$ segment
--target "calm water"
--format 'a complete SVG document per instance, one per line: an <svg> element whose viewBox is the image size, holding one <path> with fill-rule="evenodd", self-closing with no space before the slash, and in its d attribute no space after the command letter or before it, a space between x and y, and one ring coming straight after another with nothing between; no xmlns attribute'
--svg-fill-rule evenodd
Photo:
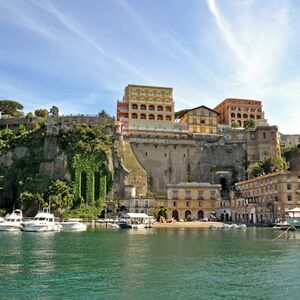
<svg viewBox="0 0 300 300"><path fill-rule="evenodd" d="M300 299L300 240L282 240L270 241L279 234L269 229L248 229L244 232L237 230L226 231L190 228L186 229L113 230L98 229L80 233L0 233L0 299Z"/></svg>

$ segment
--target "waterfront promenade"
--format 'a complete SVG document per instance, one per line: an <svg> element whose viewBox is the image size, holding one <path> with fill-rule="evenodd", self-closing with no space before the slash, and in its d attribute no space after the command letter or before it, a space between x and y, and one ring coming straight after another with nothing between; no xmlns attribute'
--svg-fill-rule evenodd
<svg viewBox="0 0 300 300"><path fill-rule="evenodd" d="M156 228L210 228L208 227L212 224L214 224L218 227L216 228L221 228L223 224L222 222L206 222L194 221L192 222L179 222L167 223L163 223L155 222L153 227Z"/></svg>

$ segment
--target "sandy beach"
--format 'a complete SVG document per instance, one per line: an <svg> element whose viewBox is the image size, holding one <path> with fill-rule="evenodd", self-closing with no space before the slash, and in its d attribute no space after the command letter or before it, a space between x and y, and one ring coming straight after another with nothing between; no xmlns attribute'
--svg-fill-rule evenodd
<svg viewBox="0 0 300 300"><path fill-rule="evenodd" d="M223 224L222 222L205 222L195 221L193 222L183 222L165 223L160 223L156 222L153 227L156 228L208 228L211 224L215 224L218 228L221 228Z"/></svg>

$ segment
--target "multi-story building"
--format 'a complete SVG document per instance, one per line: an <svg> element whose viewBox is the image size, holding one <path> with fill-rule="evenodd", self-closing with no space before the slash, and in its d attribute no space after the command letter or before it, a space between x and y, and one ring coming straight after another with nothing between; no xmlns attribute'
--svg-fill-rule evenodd
<svg viewBox="0 0 300 300"><path fill-rule="evenodd" d="M215 111L203 105L198 107L184 111L181 115L177 116L181 123L184 123L188 125L188 132L192 134L198 133L203 134L217 134L218 132L217 121L218 112Z"/></svg>
<svg viewBox="0 0 300 300"><path fill-rule="evenodd" d="M245 127L245 121L251 119L255 121L256 125L268 125L264 117L264 113L262 109L262 102L257 100L252 100L231 98L227 98L224 100L213 109L219 113L218 118L218 122L222 124L228 124L235 127Z"/></svg>
<svg viewBox="0 0 300 300"><path fill-rule="evenodd" d="M200 182L183 182L185 183L171 184L167 184L167 201L168 215L173 218L177 220L182 219L188 220L199 219L203 219L204 217L211 218L212 216L219 217L221 202L220 191L221 185L217 184L213 184Z"/></svg>
<svg viewBox="0 0 300 300"><path fill-rule="evenodd" d="M291 135L287 134L280 134L280 140L283 147L290 146L295 146L300 145L300 134L295 134Z"/></svg>
<svg viewBox="0 0 300 300"><path fill-rule="evenodd" d="M186 131L186 126L179 125L174 122L174 109L173 94L172 96L173 89L168 87L160 87L137 85L128 85L125 89L125 91L122 102L118 101L117 104L117 121L122 122L122 133L125 134L136 132L141 132L145 131L150 132L162 132Z"/></svg>
<svg viewBox="0 0 300 300"><path fill-rule="evenodd" d="M269 223L284 218L286 210L294 208L300 205L300 172L281 171L244 181L239 182L235 184L235 190L232 194L232 202L233 220L255 223Z"/></svg>

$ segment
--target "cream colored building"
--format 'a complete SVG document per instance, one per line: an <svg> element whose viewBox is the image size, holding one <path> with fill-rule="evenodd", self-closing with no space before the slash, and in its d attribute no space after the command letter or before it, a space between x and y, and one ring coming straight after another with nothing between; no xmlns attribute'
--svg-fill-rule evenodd
<svg viewBox="0 0 300 300"><path fill-rule="evenodd" d="M280 171L263 176L240 182L235 184L235 192L233 193L232 208L234 221L241 221L253 223L269 223L284 218L286 210L300 206L300 172Z"/></svg>
<svg viewBox="0 0 300 300"><path fill-rule="evenodd" d="M167 184L167 199L168 217L171 218L171 217L177 220L181 219L188 220L193 220L207 218L211 218L212 216L219 217L219 211L221 206L221 202L220 191L221 185L217 184L204 183L200 182L182 182L184 183L172 184Z"/></svg>
<svg viewBox="0 0 300 300"><path fill-rule="evenodd" d="M197 107L186 111L181 114L178 118L180 119L180 123L187 124L188 124L188 129L189 133L194 134L194 133L207 134L217 134L218 132L218 121L217 123L218 112L215 111L202 105L202 106Z"/></svg>

